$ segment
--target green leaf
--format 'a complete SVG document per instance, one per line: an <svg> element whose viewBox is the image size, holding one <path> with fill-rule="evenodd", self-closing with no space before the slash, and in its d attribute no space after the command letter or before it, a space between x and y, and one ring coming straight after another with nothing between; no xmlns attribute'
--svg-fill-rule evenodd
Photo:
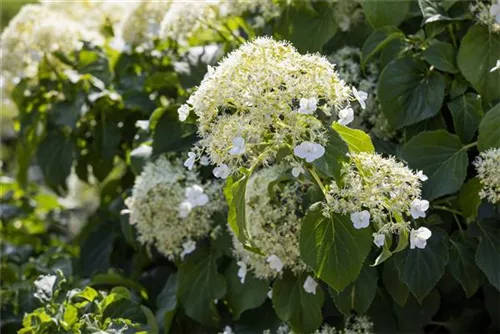
<svg viewBox="0 0 500 334"><path fill-rule="evenodd" d="M132 279L127 278L116 272L110 270L108 273L94 275L91 279L89 285L92 286L98 285L96 286L121 286L136 290L136 291L141 293L142 295L146 294L145 288L139 283Z"/></svg>
<svg viewBox="0 0 500 334"><path fill-rule="evenodd" d="M489 72L495 66L500 54L500 34L496 33L490 32L486 26L480 25L472 25L469 29L462 41L457 58L459 68L464 76L472 85L482 97L486 104L500 97L500 71Z"/></svg>
<svg viewBox="0 0 500 334"><path fill-rule="evenodd" d="M473 222L477 216L479 207L481 203L481 199L479 196L479 191L483 188L478 178L472 178L464 184L460 191L458 199L461 210L468 223Z"/></svg>
<svg viewBox="0 0 500 334"><path fill-rule="evenodd" d="M484 151L490 148L500 148L500 137L499 133L500 125L500 103L499 103L487 112L484 117L479 126L478 144L478 148L480 151Z"/></svg>
<svg viewBox="0 0 500 334"><path fill-rule="evenodd" d="M390 42L397 40L402 40L405 36L403 32L398 29L394 27L382 27L382 28L375 30L365 41L362 48L362 63L361 61L362 68L365 68L368 61L375 55L389 45Z"/></svg>
<svg viewBox="0 0 500 334"><path fill-rule="evenodd" d="M78 321L78 309L74 306L70 304L68 305L67 305L65 310L64 313L63 320L67 331L68 330L69 330L72 325L76 322Z"/></svg>
<svg viewBox="0 0 500 334"><path fill-rule="evenodd" d="M386 66L381 75L378 85L378 95L382 110L391 125L397 129L409 125L414 124L438 114L444 100L445 86L445 79L443 75L434 71L430 71L425 62L408 55L392 61Z"/></svg>
<svg viewBox="0 0 500 334"><path fill-rule="evenodd" d="M401 281L398 270L395 265L395 259L391 259L386 261L383 267L382 280L385 288L388 292L392 298L398 305L402 307L406 304L409 294L409 289L407 285Z"/></svg>
<svg viewBox="0 0 500 334"><path fill-rule="evenodd" d="M331 294L336 306L345 316L349 316L353 310L357 314L361 315L367 312L376 295L378 276L376 268L364 266L356 280L339 293L332 290L330 290Z"/></svg>
<svg viewBox="0 0 500 334"><path fill-rule="evenodd" d="M294 332L303 333L312 333L320 326L323 321L321 309L324 301L324 293L318 284L315 294L308 293L304 290L303 286L308 274L303 274L298 277L294 277L291 273L285 272L281 278L277 279L274 283L272 300L276 313L281 320L289 322Z"/></svg>
<svg viewBox="0 0 500 334"><path fill-rule="evenodd" d="M251 272L247 272L244 283L242 284L238 275L239 266L237 265L236 261L232 261L230 265L225 272L224 276L226 277L228 291L225 298L229 307L232 312L234 320L238 320L244 311L256 308L262 305L266 299L269 286L267 281L257 279Z"/></svg>
<svg viewBox="0 0 500 334"><path fill-rule="evenodd" d="M329 129L328 131L329 135L329 139L327 144L325 147L325 154L321 158L314 161L313 163L320 172L324 175L328 177L332 177L336 179L336 180L340 180L341 175L340 174L343 162L347 162L348 160L347 153L349 152L347 144L345 142L339 135L336 131Z"/></svg>
<svg viewBox="0 0 500 334"><path fill-rule="evenodd" d="M340 136L347 145L350 153L354 153L365 152L371 153L375 152L373 144L369 135L364 132L360 130L352 129L337 123L333 123L332 127Z"/></svg>
<svg viewBox="0 0 500 334"><path fill-rule="evenodd" d="M85 96L82 94L78 94L75 100L69 101L61 101L54 104L48 111L49 117L55 125L62 126L67 126L74 129L83 112L85 103Z"/></svg>
<svg viewBox="0 0 500 334"><path fill-rule="evenodd" d="M376 29L386 26L397 26L405 19L410 7L410 1L401 0L393 1L383 1L363 0L361 3L364 13L372 27Z"/></svg>
<svg viewBox="0 0 500 334"><path fill-rule="evenodd" d="M176 296L177 288L177 273L174 273L169 276L165 285L156 299L156 306L157 308L156 317L158 320L159 326L163 328L165 333L168 333L170 329L172 321L176 312L178 306L177 295Z"/></svg>
<svg viewBox="0 0 500 334"><path fill-rule="evenodd" d="M424 23L426 24L434 22L442 21L446 21L453 20L448 15L443 5L443 0L418 0L418 2L422 15L424 18Z"/></svg>
<svg viewBox="0 0 500 334"><path fill-rule="evenodd" d="M146 317L148 326L148 334L159 334L159 330L157 322L155 316L151 310L147 307L143 305L140 305L140 309L142 310Z"/></svg>
<svg viewBox="0 0 500 334"><path fill-rule="evenodd" d="M463 143L469 143L474 137L475 133L479 126L482 116L481 101L478 95L471 93L467 93L459 97L448 103L447 105L452 114L454 127L456 134L459 136Z"/></svg>
<svg viewBox="0 0 500 334"><path fill-rule="evenodd" d="M224 277L217 272L217 258L214 253L205 247L197 249L195 252L189 255L179 268L178 275L178 297L187 315L206 326L213 327L217 326L220 319L214 303L214 300L223 298L226 292L226 283Z"/></svg>
<svg viewBox="0 0 500 334"><path fill-rule="evenodd" d="M423 333L423 327L430 321L439 309L440 303L440 294L435 288L419 303L413 296L409 296L407 303L402 308L396 305L393 305L394 310L398 320L399 328L398 333Z"/></svg>
<svg viewBox="0 0 500 334"><path fill-rule="evenodd" d="M447 246L445 233L439 230L433 230L431 238L427 240L427 244L425 249L407 249L394 257L396 267L400 275L401 280L407 285L412 293L418 300L421 303L425 297L432 289L443 275L449 258L449 251Z"/></svg>
<svg viewBox="0 0 500 334"><path fill-rule="evenodd" d="M41 141L36 154L38 163L42 171L46 184L59 194L61 194L62 190L67 190L66 180L70 173L73 161L73 157L74 145L70 138L66 137L63 133L57 130L52 130L47 132L45 138Z"/></svg>
<svg viewBox="0 0 500 334"><path fill-rule="evenodd" d="M467 298L469 298L476 293L476 292L482 284L482 274L475 262L475 251L477 247L477 242L472 239L464 239L460 237L460 234L456 233L450 238L451 249L450 254L449 269L452 274L462 286L466 294Z"/></svg>
<svg viewBox="0 0 500 334"><path fill-rule="evenodd" d="M434 66L438 69L445 72L453 73L457 73L458 69L456 63L456 55L457 51L451 44L442 42L436 42L428 47L422 54L425 60L430 64Z"/></svg>
<svg viewBox="0 0 500 334"><path fill-rule="evenodd" d="M477 224L481 232L480 240L475 257L475 260L480 269L484 272L489 281L496 289L500 291L500 230L498 220L488 220L484 221L479 221Z"/></svg>
<svg viewBox="0 0 500 334"><path fill-rule="evenodd" d="M182 151L191 146L196 141L196 125L178 121L177 111L172 108L165 110L157 122L154 128L153 141L152 148L153 146L153 155L156 156L162 153L169 152L175 152Z"/></svg>
<svg viewBox="0 0 500 334"><path fill-rule="evenodd" d="M112 160L116 152L121 139L121 132L118 124L110 120L106 121L103 119L98 122L95 128L95 141L93 142L93 146L96 151L100 153L100 158L108 161Z"/></svg>
<svg viewBox="0 0 500 334"><path fill-rule="evenodd" d="M301 229L300 242L300 251L303 261L312 268L317 275L331 286L337 292L342 291L347 285L355 280L358 276L364 261L370 251L372 240L371 232L368 228L356 230L348 217L332 213L329 218L323 216L320 203L312 206L306 215Z"/></svg>
<svg viewBox="0 0 500 334"><path fill-rule="evenodd" d="M423 197L429 201L441 196L454 193L458 191L462 185L467 174L468 161L468 157L459 138L443 130L438 130L421 133L410 140L403 149L402 156L408 163L411 168L415 170L423 170L424 174L428 176L428 180L424 182L423 189Z"/></svg>

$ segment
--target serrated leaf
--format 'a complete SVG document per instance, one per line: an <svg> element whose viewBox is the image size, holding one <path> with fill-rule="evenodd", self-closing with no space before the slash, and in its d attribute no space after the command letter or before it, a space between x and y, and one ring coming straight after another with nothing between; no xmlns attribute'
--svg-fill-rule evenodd
<svg viewBox="0 0 500 334"><path fill-rule="evenodd" d="M300 251L303 261L313 269L317 276L324 280L336 291L341 291L358 276L364 261L370 250L371 246L372 238L370 229L355 229L351 221L347 216L331 213L329 218L323 216L321 208L321 205L313 205L304 218L300 238Z"/></svg>
<svg viewBox="0 0 500 334"><path fill-rule="evenodd" d="M399 277L399 273L395 265L395 259L391 259L386 261L383 267L382 278L383 283L386 289L392 298L400 307L404 307L408 298L409 293L409 289L407 285L401 281Z"/></svg>
<svg viewBox="0 0 500 334"><path fill-rule="evenodd" d="M479 245L476 252L475 260L480 269L484 272L489 281L496 289L500 291L500 230L498 220L487 220L485 221L479 221L477 225L479 227L481 235Z"/></svg>
<svg viewBox="0 0 500 334"><path fill-rule="evenodd" d="M397 129L409 125L414 124L438 114L443 102L446 84L444 76L440 73L434 71L430 71L425 62L408 55L392 61L385 67L380 77L377 90L380 103L384 114L387 118L390 124Z"/></svg>
<svg viewBox="0 0 500 334"><path fill-rule="evenodd" d="M481 203L481 199L479 196L479 191L483 188L478 178L473 178L466 182L460 191L458 199L461 210L464 216L469 223L475 220L477 216L479 207Z"/></svg>
<svg viewBox="0 0 500 334"><path fill-rule="evenodd" d="M350 128L342 125L338 123L334 123L331 128L336 131L347 145L350 153L355 153L364 152L373 153L375 150L373 144L369 135L364 132L360 130Z"/></svg>
<svg viewBox="0 0 500 334"><path fill-rule="evenodd" d="M460 283L466 294L467 298L469 298L476 293L476 292L482 284L482 276L481 272L477 266L474 258L477 242L471 239L462 240L459 234L454 234L450 240L451 247L450 254L449 269L451 273Z"/></svg>
<svg viewBox="0 0 500 334"><path fill-rule="evenodd" d="M451 44L443 42L436 42L428 47L422 54L425 60L430 64L434 66L438 69L445 72L453 73L457 73L458 69L456 63L456 56L457 52L455 48Z"/></svg>
<svg viewBox="0 0 500 334"><path fill-rule="evenodd" d="M283 276L275 281L273 285L273 294L272 299L274 308L279 318L284 321L289 322L294 332L303 333L310 333L315 331L321 324L323 320L321 309L324 301L324 294L319 284L316 290L316 294L309 293L304 290L303 286L308 274L303 274L298 277L293 276L290 272L286 272Z"/></svg>
<svg viewBox="0 0 500 334"><path fill-rule="evenodd" d="M479 126L478 144L478 148L480 151L484 151L490 148L500 148L500 137L499 133L500 125L500 103L499 103L487 112L483 118Z"/></svg>
<svg viewBox="0 0 500 334"><path fill-rule="evenodd" d="M468 157L459 138L443 130L438 130L421 133L410 140L403 149L402 156L408 163L410 167L415 170L422 170L429 179L423 183L423 199L432 200L441 196L454 193L458 191L464 182L467 172L468 162Z"/></svg>
<svg viewBox="0 0 500 334"><path fill-rule="evenodd" d="M482 116L481 101L478 95L471 93L467 93L464 95L460 96L447 104L452 114L454 127L455 131L462 141L464 143L469 143L474 137L475 133L479 126Z"/></svg>

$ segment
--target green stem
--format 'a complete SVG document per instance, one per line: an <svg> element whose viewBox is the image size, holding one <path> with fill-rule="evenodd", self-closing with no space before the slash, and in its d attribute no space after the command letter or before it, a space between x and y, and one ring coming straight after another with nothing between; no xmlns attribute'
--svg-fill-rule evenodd
<svg viewBox="0 0 500 334"><path fill-rule="evenodd" d="M307 167L307 169L311 174L322 191L326 198L327 193L326 188L323 184L319 176L316 172L313 167Z"/></svg>
<svg viewBox="0 0 500 334"><path fill-rule="evenodd" d="M449 212L458 215L463 216L463 214L459 211L452 209L449 208L444 206L436 206L436 205L431 208L436 209Z"/></svg>
<svg viewBox="0 0 500 334"><path fill-rule="evenodd" d="M477 141L472 143L471 143L462 147L462 150L468 150L470 148L477 146L478 142Z"/></svg>
<svg viewBox="0 0 500 334"><path fill-rule="evenodd" d="M465 239L465 235L460 222L456 214L454 213L453 212L453 216L457 224L460 231L460 233L463 239Z"/></svg>

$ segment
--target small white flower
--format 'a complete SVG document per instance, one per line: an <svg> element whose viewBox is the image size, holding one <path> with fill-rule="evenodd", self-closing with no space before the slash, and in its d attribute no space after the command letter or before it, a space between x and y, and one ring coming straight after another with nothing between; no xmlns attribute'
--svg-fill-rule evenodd
<svg viewBox="0 0 500 334"><path fill-rule="evenodd" d="M270 268L276 270L277 272L281 272L284 266L284 265L280 258L277 256L273 254L274 255L269 256L266 261L267 262L269 263Z"/></svg>
<svg viewBox="0 0 500 334"><path fill-rule="evenodd" d="M416 174L420 181L424 181L428 180L428 178L424 173L423 175L423 171L420 170L416 172L418 173Z"/></svg>
<svg viewBox="0 0 500 334"><path fill-rule="evenodd" d="M208 166L210 163L209 158L205 155L203 155L200 159L200 164L204 166Z"/></svg>
<svg viewBox="0 0 500 334"><path fill-rule="evenodd" d="M490 69L490 73L495 71L500 70L500 58L498 61L497 59L496 65L494 67ZM500 8L500 5L498 5L499 6Z"/></svg>
<svg viewBox="0 0 500 334"><path fill-rule="evenodd" d="M299 177L299 175L305 172L302 166L298 165L300 166L296 166L292 168L292 175L295 177Z"/></svg>
<svg viewBox="0 0 500 334"><path fill-rule="evenodd" d="M273 292L272 288L269 288L267 295L267 296L270 300L271 298L272 300Z"/></svg>
<svg viewBox="0 0 500 334"><path fill-rule="evenodd" d="M244 153L246 148L245 147L245 142L244 138L240 137L235 137L232 141L233 145L229 152L230 155L239 155Z"/></svg>
<svg viewBox="0 0 500 334"><path fill-rule="evenodd" d="M193 167L195 162L196 156L196 154L192 152L188 152L188 159L185 160L184 165L184 166L188 168L188 170L192 170Z"/></svg>
<svg viewBox="0 0 500 334"><path fill-rule="evenodd" d="M181 122L184 122L187 118L189 116L190 110L188 105L186 104L184 104L179 107L177 113L178 111L178 117Z"/></svg>
<svg viewBox="0 0 500 334"><path fill-rule="evenodd" d="M426 215L425 211L427 211L429 207L429 201L425 200L414 199L411 204L410 212L412 217L415 219L426 217Z"/></svg>
<svg viewBox="0 0 500 334"><path fill-rule="evenodd" d="M317 98L313 97L309 99L305 98L301 98L299 103L300 105L298 112L298 113L303 114L313 114L314 110L315 112L317 108Z"/></svg>
<svg viewBox="0 0 500 334"><path fill-rule="evenodd" d="M349 107L339 111L338 116L338 123L342 125L347 125L351 123L353 121L354 117L354 113L353 109Z"/></svg>
<svg viewBox="0 0 500 334"><path fill-rule="evenodd" d="M37 280L34 283L34 284L36 288L36 293L33 295L41 300L46 301L47 301L51 299L52 298L53 288L57 278L57 276L53 275L46 275L44 276L39 276Z"/></svg>
<svg viewBox="0 0 500 334"><path fill-rule="evenodd" d="M355 212L350 215L351 221L356 229L359 229L368 227L370 222L370 212L366 210L364 210L360 212Z"/></svg>
<svg viewBox="0 0 500 334"><path fill-rule="evenodd" d="M381 233L373 233L372 235L374 240L373 241L376 246L380 248L381 247L385 244L385 234Z"/></svg>
<svg viewBox="0 0 500 334"><path fill-rule="evenodd" d="M229 326L225 326L224 331L223 330L222 334L234 334L234 333L231 327Z"/></svg>
<svg viewBox="0 0 500 334"><path fill-rule="evenodd" d="M303 287L306 292L312 294L316 295L316 289L318 285L318 283L310 276L308 276L305 281Z"/></svg>
<svg viewBox="0 0 500 334"><path fill-rule="evenodd" d="M74 70L65 70L64 73L68 78L71 83L75 84L80 80L81 76Z"/></svg>
<svg viewBox="0 0 500 334"><path fill-rule="evenodd" d="M124 209L120 211L120 215L130 214L131 210L130 212L130 209Z"/></svg>
<svg viewBox="0 0 500 334"><path fill-rule="evenodd" d="M500 3L495 3L497 4L493 4L490 8L490 12L491 16L494 16L497 23L500 23Z"/></svg>
<svg viewBox="0 0 500 334"><path fill-rule="evenodd" d="M246 263L242 261L238 261L237 264L239 267L238 273L237 274L240 279L240 281L243 285L244 284L247 272L247 267Z"/></svg>
<svg viewBox="0 0 500 334"><path fill-rule="evenodd" d="M184 201L179 204L179 217L182 218L186 218L189 214L193 207L191 203L187 201Z"/></svg>
<svg viewBox="0 0 500 334"><path fill-rule="evenodd" d="M230 171L229 167L225 164L221 164L221 165L214 168L212 174L217 178L225 179L229 176L230 172Z"/></svg>
<svg viewBox="0 0 500 334"><path fill-rule="evenodd" d="M195 251L196 247L196 242L192 240L188 240L182 244L183 250L180 255L181 259L184 259L185 256Z"/></svg>
<svg viewBox="0 0 500 334"><path fill-rule="evenodd" d="M432 233L428 228L424 227L420 227L420 228L416 230L412 229L410 233L410 249L414 249L416 247L421 249L425 249L427 240L431 237Z"/></svg>
<svg viewBox="0 0 500 334"><path fill-rule="evenodd" d="M297 157L305 159L307 162L311 162L323 156L325 152L325 148L322 145L307 141L305 141L295 147L294 149L294 153Z"/></svg>
<svg viewBox="0 0 500 334"><path fill-rule="evenodd" d="M148 131L149 129L149 121L147 120L139 120L135 122L135 127L139 128L145 131Z"/></svg>
<svg viewBox="0 0 500 334"><path fill-rule="evenodd" d="M187 187L185 191L186 201L190 203L193 207L202 206L203 206L208 203L209 199L207 195L205 193L204 195L204 190L201 186L197 185L194 185L190 187Z"/></svg>
<svg viewBox="0 0 500 334"><path fill-rule="evenodd" d="M358 90L354 87L352 87L353 94L355 98L360 104L363 110L364 109L366 108L366 104L365 102L368 97L368 94L362 91L356 91Z"/></svg>

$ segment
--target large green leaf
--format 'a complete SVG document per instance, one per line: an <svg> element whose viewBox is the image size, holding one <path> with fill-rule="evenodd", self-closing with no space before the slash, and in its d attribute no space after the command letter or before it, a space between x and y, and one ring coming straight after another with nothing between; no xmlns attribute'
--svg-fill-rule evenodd
<svg viewBox="0 0 500 334"><path fill-rule="evenodd" d="M401 41L405 36L403 32L395 27L387 26L388 27L383 27L374 31L365 41L362 48L362 67L364 68L369 59L370 59L379 52L389 45L391 41L399 40Z"/></svg>
<svg viewBox="0 0 500 334"><path fill-rule="evenodd" d="M484 117L479 126L478 147L480 151L484 151L490 148L500 148L500 137L499 133L500 125L500 103L499 103L487 112Z"/></svg>
<svg viewBox="0 0 500 334"><path fill-rule="evenodd" d="M85 100L85 96L82 94L78 94L74 100L70 101L61 101L56 103L48 110L49 118L55 125L62 126L67 126L74 130L77 122L80 118L84 111Z"/></svg>
<svg viewBox="0 0 500 334"><path fill-rule="evenodd" d="M367 312L376 295L378 276L377 271L374 267L364 266L356 280L339 293L332 290L330 290L331 294L336 306L344 315L349 316L353 310L358 314L363 314Z"/></svg>
<svg viewBox="0 0 500 334"><path fill-rule="evenodd" d="M178 297L187 315L206 326L213 327L217 326L220 319L214 301L223 298L226 292L226 283L224 277L217 272L217 258L214 253L205 247L198 249L187 257L184 263L179 267L178 276Z"/></svg>
<svg viewBox="0 0 500 334"><path fill-rule="evenodd" d="M423 333L423 328L433 317L439 309L440 303L440 295L437 289L433 289L420 303L412 296L409 296L408 300L404 307L400 307L394 304L393 305L394 311L398 319L399 329L398 333Z"/></svg>
<svg viewBox="0 0 500 334"><path fill-rule="evenodd" d="M439 230L433 230L431 238L427 240L427 246L423 249L416 248L412 249L408 248L394 257L396 267L400 275L401 280L408 286L410 290L417 299L421 303L443 275L449 258L449 252L447 242L447 237L445 233Z"/></svg>
<svg viewBox="0 0 500 334"><path fill-rule="evenodd" d="M451 248L450 253L449 269L451 273L461 284L468 298L475 294L475 293L482 284L482 274L475 262L474 255L477 245L476 241L472 239L465 239L460 237L460 234L455 233L450 239Z"/></svg>
<svg viewBox="0 0 500 334"><path fill-rule="evenodd" d="M475 220L477 216L479 207L481 203L481 199L479 196L479 191L483 188L478 178L472 178L464 184L460 191L458 199L461 211L469 223Z"/></svg>
<svg viewBox="0 0 500 334"><path fill-rule="evenodd" d="M364 152L373 153L375 150L373 144L369 135L364 132L360 130L350 128L345 126L338 123L333 123L332 127L338 134L347 145L350 153L355 153Z"/></svg>
<svg viewBox="0 0 500 334"><path fill-rule="evenodd" d="M500 54L500 34L489 31L487 27L482 25L473 25L468 31L462 41L457 60L459 68L464 76L482 96L483 100L487 103L495 99L500 98L500 71L489 72L495 66Z"/></svg>
<svg viewBox="0 0 500 334"><path fill-rule="evenodd" d="M409 289L407 285L402 282L399 276L399 273L395 265L395 259L390 259L386 261L383 267L382 278L383 283L386 289L390 295L399 306L402 307L405 305L409 295Z"/></svg>
<svg viewBox="0 0 500 334"><path fill-rule="evenodd" d="M456 55L457 51L451 44L442 42L436 42L428 47L422 54L425 60L430 64L434 66L438 69L445 72L453 73L457 73L458 69L456 63Z"/></svg>
<svg viewBox="0 0 500 334"><path fill-rule="evenodd" d="M268 288L269 286L267 281L258 279L250 272L247 272L244 283L241 283L238 273L239 267L235 261L232 261L230 265L225 272L224 276L225 276L227 283L227 294L225 298L235 320L239 319L242 313L247 310L256 308L262 305L267 298Z"/></svg>
<svg viewBox="0 0 500 334"><path fill-rule="evenodd" d="M102 120L98 122L94 130L95 134L95 141L93 142L93 146L94 150L100 154L100 158L107 161L111 161L116 152L121 139L121 131L116 122L109 120L102 119Z"/></svg>
<svg viewBox="0 0 500 334"><path fill-rule="evenodd" d="M402 155L412 169L421 170L430 178L423 184L423 197L428 200L431 200L441 196L457 192L463 184L467 173L468 157L459 138L443 130L424 132L411 139L403 148Z"/></svg>
<svg viewBox="0 0 500 334"><path fill-rule="evenodd" d="M404 19L410 8L410 1L404 0L383 1L363 0L361 3L364 13L372 27L376 29L386 26L398 26Z"/></svg>
<svg viewBox="0 0 500 334"><path fill-rule="evenodd" d="M154 129L153 140L153 155L157 155L163 153L171 151L181 151L191 146L196 139L196 127L192 124L181 122L178 119L177 112L172 107L163 112L156 120L155 118L156 125ZM156 113L151 116L158 117Z"/></svg>
<svg viewBox="0 0 500 334"><path fill-rule="evenodd" d="M445 79L443 75L435 71L431 71L423 61L408 55L394 60L387 65L381 74L378 86L378 96L383 112L393 127L398 128L413 124L438 114L444 100L445 84Z"/></svg>
<svg viewBox="0 0 500 334"><path fill-rule="evenodd" d="M485 274L489 281L496 289L500 291L500 230L498 220L478 221L478 226L481 232L480 242L475 256L475 260L477 264Z"/></svg>
<svg viewBox="0 0 500 334"><path fill-rule="evenodd" d="M337 180L339 180L341 175L340 174L343 162L347 162L348 160L347 153L349 152L347 144L345 142L339 135L336 131L329 129L328 131L329 135L329 139L327 144L325 147L325 154L321 158L314 161L313 163L320 172L324 175L328 177L333 177Z"/></svg>
<svg viewBox="0 0 500 334"><path fill-rule="evenodd" d="M354 281L359 274L363 263L370 250L372 241L371 230L368 228L356 230L348 217L332 213L328 218L322 215L321 205L319 204L313 205L304 219L300 237L300 251L303 261L311 267L317 275L331 286L337 292L341 291L350 283Z"/></svg>
<svg viewBox="0 0 500 334"><path fill-rule="evenodd" d="M458 97L447 104L452 114L454 127L456 134L459 136L463 143L468 143L473 139L482 117L481 101L478 95L471 93L466 93L466 94Z"/></svg>
<svg viewBox="0 0 500 334"><path fill-rule="evenodd" d="M169 276L165 285L156 299L156 305L157 309L156 313L156 317L160 327L164 329L165 333L168 333L173 319L178 306L177 293L177 273L174 273Z"/></svg>
<svg viewBox="0 0 500 334"><path fill-rule="evenodd" d="M293 276L290 272L286 272L281 278L277 279L273 285L273 294L272 299L275 310L280 319L290 323L293 331L299 333L312 333L320 326L323 321L321 309L324 301L324 294L319 284L316 289L316 293L312 294L305 291L303 286L308 274L303 274L298 277Z"/></svg>

